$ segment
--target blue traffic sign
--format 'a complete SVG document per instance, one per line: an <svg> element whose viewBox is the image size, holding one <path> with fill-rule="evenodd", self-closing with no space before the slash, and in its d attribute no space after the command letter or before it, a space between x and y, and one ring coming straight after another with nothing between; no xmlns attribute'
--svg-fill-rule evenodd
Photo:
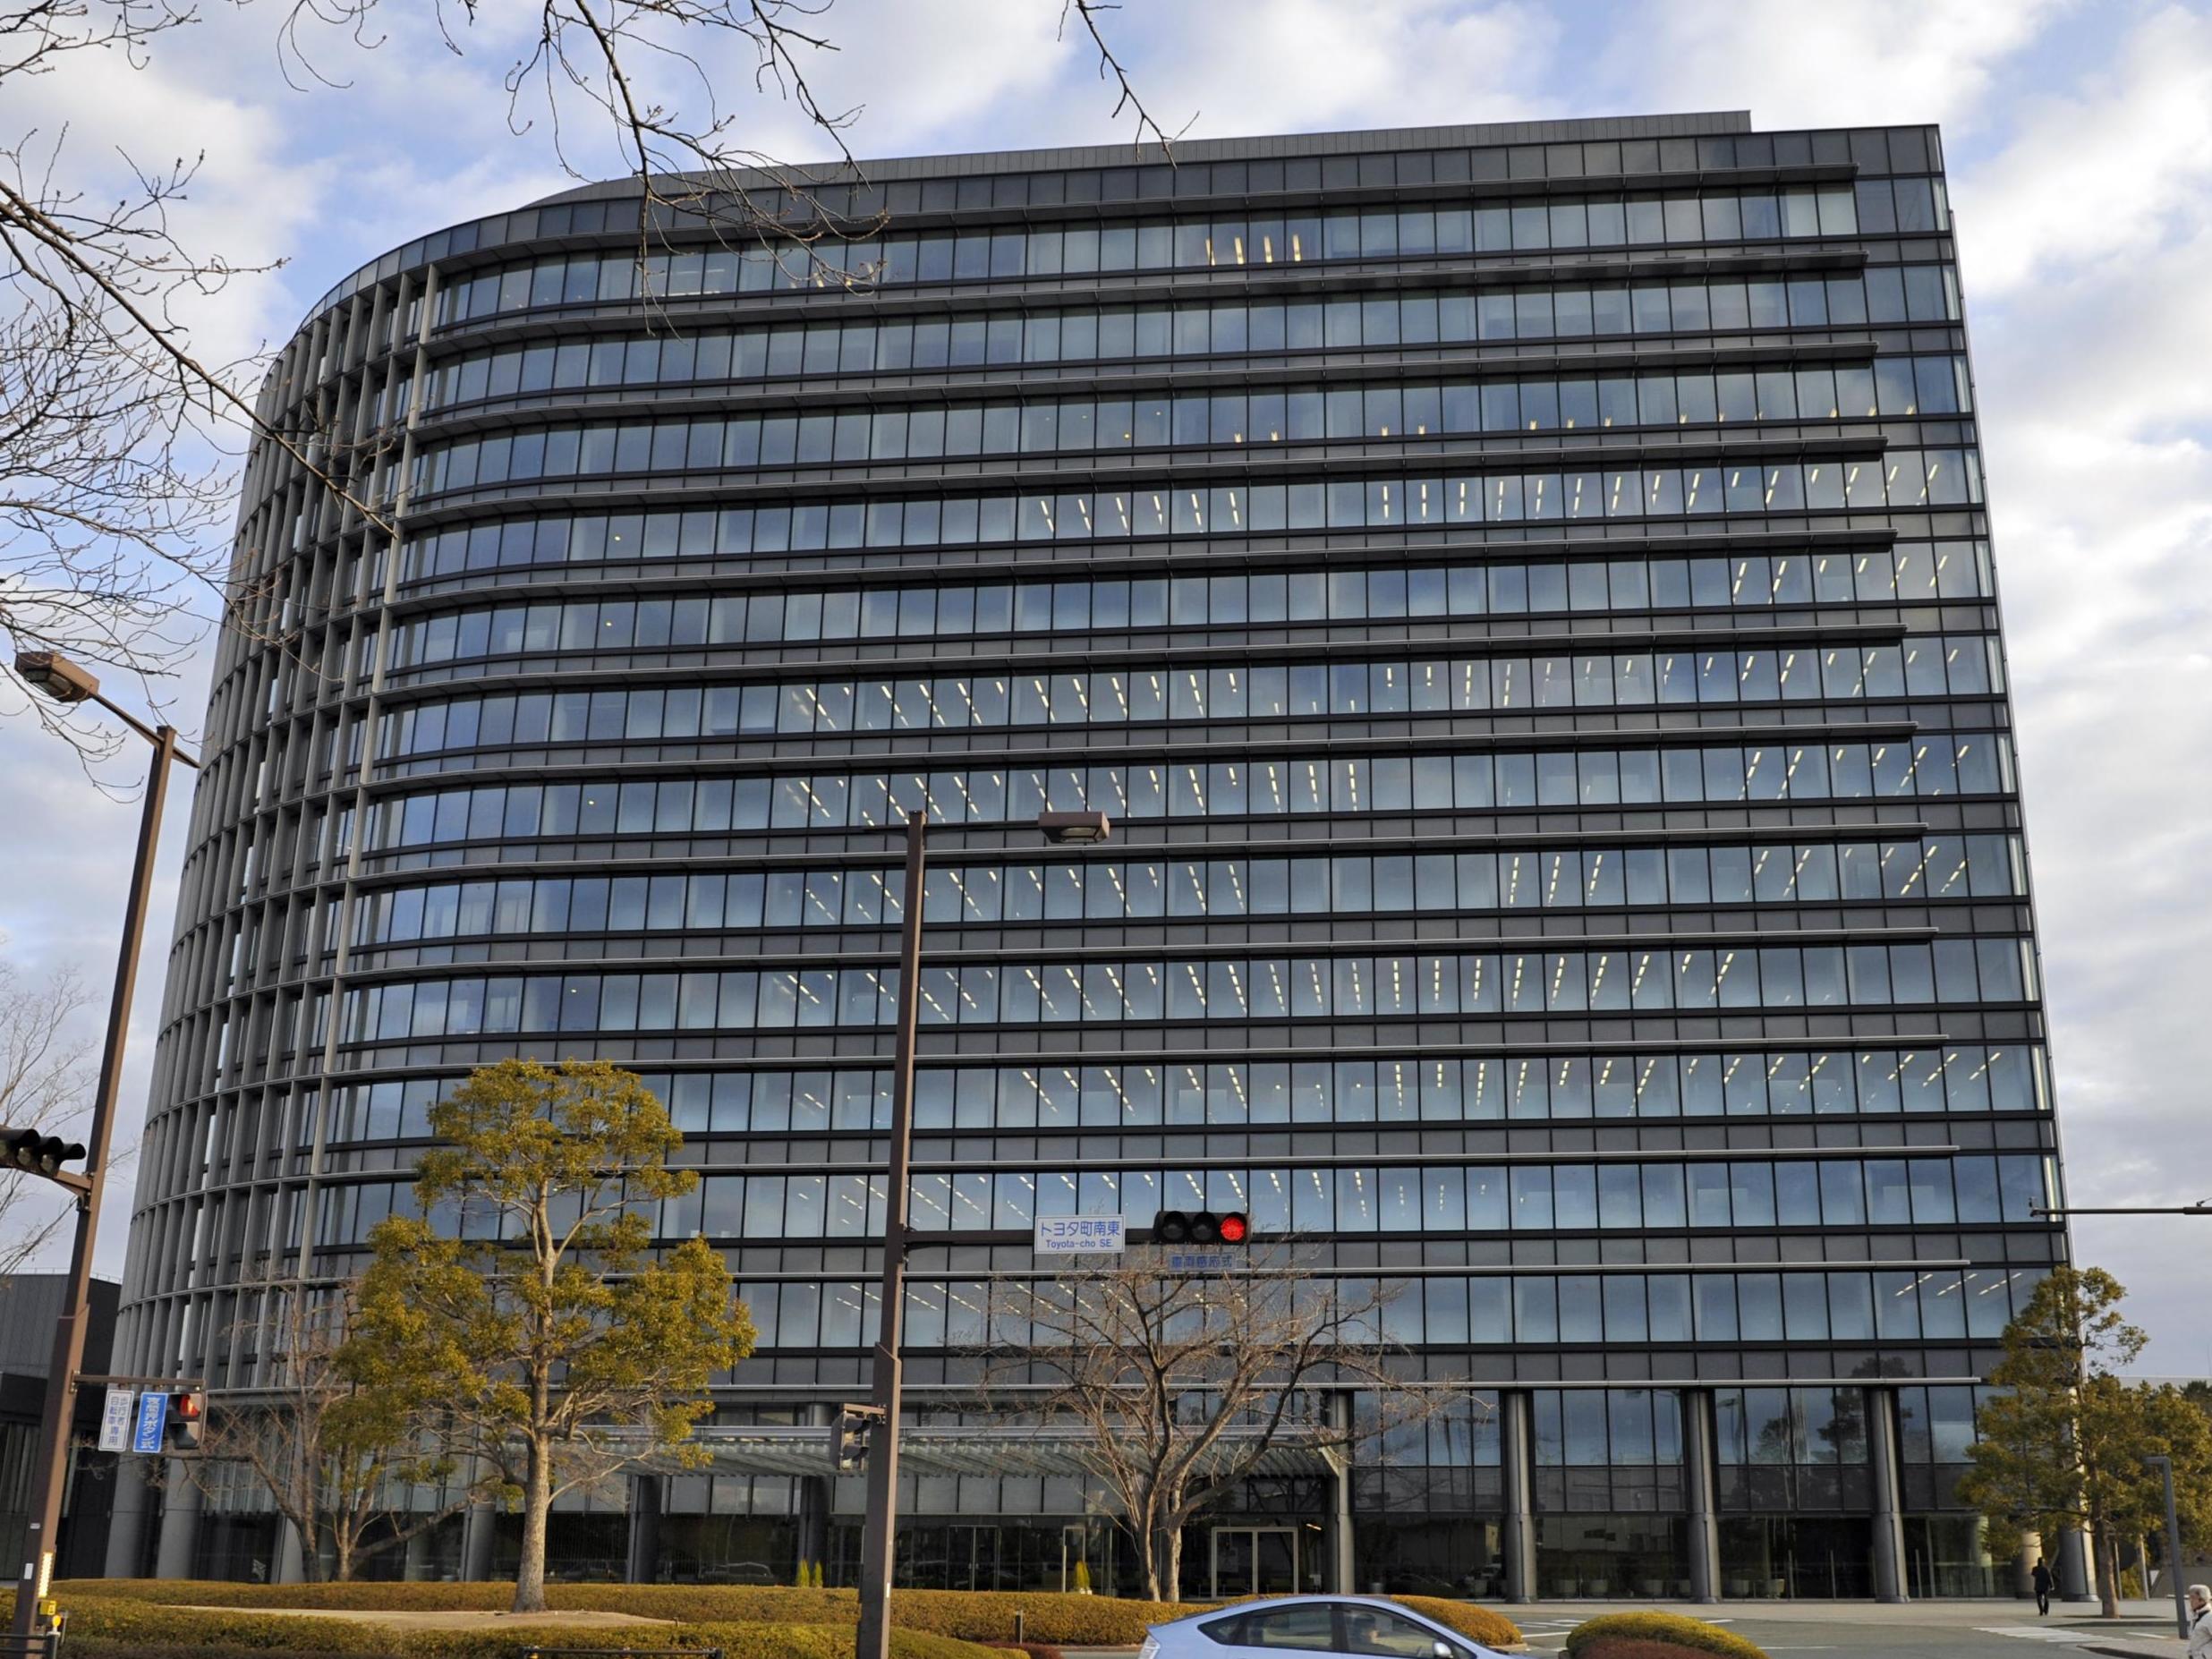
<svg viewBox="0 0 2212 1659"><path fill-rule="evenodd" d="M149 1391L140 1395L131 1451L140 1454L159 1454L162 1451L170 1394Z"/></svg>

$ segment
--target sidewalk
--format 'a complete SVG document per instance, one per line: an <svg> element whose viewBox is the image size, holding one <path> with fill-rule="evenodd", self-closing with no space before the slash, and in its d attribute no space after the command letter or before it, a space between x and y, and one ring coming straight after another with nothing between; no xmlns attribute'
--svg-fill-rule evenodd
<svg viewBox="0 0 2212 1659"><path fill-rule="evenodd" d="M2050 1616L2039 1616L2029 1597L1979 1600L1925 1600L1889 1605L1868 1601L1747 1600L1705 1604L1673 1602L1550 1602L1497 1607L1521 1628L1533 1644L1547 1647L1584 1620L1606 1612L1652 1610L1677 1612L1731 1626L1819 1626L1868 1629L1922 1629L2001 1635L2083 1653L2113 1655L2114 1659L2174 1659L2183 1647L2175 1632L2174 1607L2169 1601L2123 1600L2117 1619L2106 1620L2094 1604L2055 1604Z"/></svg>

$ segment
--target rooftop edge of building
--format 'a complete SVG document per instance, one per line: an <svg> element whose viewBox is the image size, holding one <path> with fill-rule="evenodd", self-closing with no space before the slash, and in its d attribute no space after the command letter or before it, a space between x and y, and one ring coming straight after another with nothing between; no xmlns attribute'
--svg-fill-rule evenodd
<svg viewBox="0 0 2212 1659"><path fill-rule="evenodd" d="M1407 149L1727 135L1753 132L1748 110L1572 118L1175 140L1172 159L1194 164L1295 157L1373 154ZM778 169L736 169L732 175L744 184L771 185L790 178L815 183L855 182L859 175L876 183L1062 169L1167 165L1170 154L1159 144L1114 143L1048 148L796 164ZM637 192L634 176L574 186L524 204L528 208L624 198ZM703 175L675 174L686 181Z"/></svg>

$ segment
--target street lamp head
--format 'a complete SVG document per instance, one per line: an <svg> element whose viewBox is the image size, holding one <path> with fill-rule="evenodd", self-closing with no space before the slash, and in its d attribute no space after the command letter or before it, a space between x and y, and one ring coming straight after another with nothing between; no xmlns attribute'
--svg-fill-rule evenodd
<svg viewBox="0 0 2212 1659"><path fill-rule="evenodd" d="M1103 843L1110 838L1110 822L1103 812L1046 812L1036 820L1036 827L1048 841L1061 845L1080 845Z"/></svg>
<svg viewBox="0 0 2212 1659"><path fill-rule="evenodd" d="M26 682L53 700L68 705L81 702L97 696L98 686L97 677L57 651L19 651L15 662L15 672Z"/></svg>

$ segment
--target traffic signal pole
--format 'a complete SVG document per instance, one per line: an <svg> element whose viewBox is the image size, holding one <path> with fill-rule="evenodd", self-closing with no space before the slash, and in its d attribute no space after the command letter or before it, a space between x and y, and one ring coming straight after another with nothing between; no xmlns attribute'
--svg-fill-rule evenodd
<svg viewBox="0 0 2212 1659"><path fill-rule="evenodd" d="M898 1440L902 1388L901 1340L910 1160L913 1079L918 1017L920 957L925 872L925 814L918 809L908 813L905 893L883 1235L878 1338L872 1354L872 1404L880 1416L868 1440L866 1460L867 1486L855 1659L889 1659L889 1601L895 1536Z"/></svg>
<svg viewBox="0 0 2212 1659"><path fill-rule="evenodd" d="M50 1587L66 1478L69 1436L84 1347L94 1247L122 1071L128 1024L153 877L153 867L171 762L180 757L175 731L164 724L149 735L155 750L145 794L134 871L127 899L123 939L81 1189L72 1182L78 1212L64 1305L57 1319L41 1423L40 1455L35 1466L21 1580L17 1586L13 1629L16 1637L30 1638L38 1629L39 1604Z"/></svg>

